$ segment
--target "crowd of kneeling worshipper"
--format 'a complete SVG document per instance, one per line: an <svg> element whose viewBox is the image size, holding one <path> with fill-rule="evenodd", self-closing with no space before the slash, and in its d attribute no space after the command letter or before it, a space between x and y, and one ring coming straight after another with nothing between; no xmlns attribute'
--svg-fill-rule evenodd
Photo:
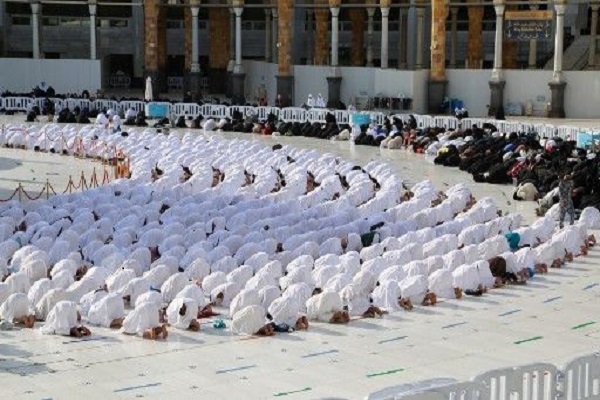
<svg viewBox="0 0 600 400"><path fill-rule="evenodd" d="M586 253L596 240L588 231L600 227L600 211L586 207L576 223L559 230L549 214L524 227L520 214L503 215L491 198L475 199L465 185L458 184L440 193L429 180L417 183L409 191L386 164L373 161L363 167L330 154L278 145L268 147L248 140L231 140L188 132L181 136L154 135L145 130L131 130L128 136L115 135L111 130L86 125L81 129L51 125L28 128L31 134L42 128L53 132L42 145L52 149L78 136L116 146L131 158L131 177L91 190L23 203L12 201L0 204L0 329L11 329L14 325L36 328L42 333L86 337L98 326L150 339L165 339L172 329L199 331L212 323L213 329L228 329L237 334L272 336L276 333L309 329L314 322L343 324L357 318L375 317L471 295L478 296L506 284L523 284ZM22 132L10 125L0 136L2 146ZM31 150L37 142L23 141L23 146Z"/></svg>

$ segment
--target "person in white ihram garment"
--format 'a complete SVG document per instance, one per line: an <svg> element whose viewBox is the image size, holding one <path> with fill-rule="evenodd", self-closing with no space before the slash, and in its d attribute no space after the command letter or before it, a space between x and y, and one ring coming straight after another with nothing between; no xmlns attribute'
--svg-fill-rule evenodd
<svg viewBox="0 0 600 400"><path fill-rule="evenodd" d="M53 307L48 316L44 325L39 329L43 334L50 335L54 334L59 335L77 337L79 338L91 335L91 331L80 323L80 316L77 310L76 302L68 301L60 301Z"/></svg>
<svg viewBox="0 0 600 400"><path fill-rule="evenodd" d="M130 312L123 321L122 332L129 335L141 334L144 339L148 339L155 340L161 338L166 339L168 335L168 332L165 324L161 324L160 319L160 312L159 307L154 303L147 302L136 305L135 309Z"/></svg>

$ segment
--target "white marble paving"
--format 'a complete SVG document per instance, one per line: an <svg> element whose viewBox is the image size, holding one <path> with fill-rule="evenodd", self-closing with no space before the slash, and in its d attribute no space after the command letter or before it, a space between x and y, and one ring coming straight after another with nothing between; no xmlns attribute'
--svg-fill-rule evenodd
<svg viewBox="0 0 600 400"><path fill-rule="evenodd" d="M278 335L272 338L244 339L213 328L211 324L204 324L198 333L171 330L167 341L152 342L96 327L88 340L43 336L34 330L0 332L0 399L127 399L138 398L161 399L268 399L273 398L308 399L331 398L357 399L386 386L432 378L468 379L489 369L533 362L565 363L576 356L597 351L600 334L600 313L597 305L600 291L600 249L594 248L589 255L543 277L538 276L529 285L501 288L479 298L445 301L432 308L416 307L413 312L399 312L380 319L353 321L347 326L313 323L308 331ZM455 169L437 167L423 157L403 151L383 151L375 148L303 138L255 137L266 144L278 142L335 153L363 164L374 158L386 159L409 184L429 178L441 189L457 182L466 182L478 197L493 196L503 210L523 213L529 221L533 218L533 203L512 202L512 187L477 184L467 175ZM20 151L0 149L0 157L25 158ZM54 164L38 164L41 170L56 168ZM15 168L14 179L21 179ZM586 323L592 323L577 329L573 328ZM0 187L4 186L0 170ZM537 340L521 342L539 336ZM223 134L228 137L244 135Z"/></svg>

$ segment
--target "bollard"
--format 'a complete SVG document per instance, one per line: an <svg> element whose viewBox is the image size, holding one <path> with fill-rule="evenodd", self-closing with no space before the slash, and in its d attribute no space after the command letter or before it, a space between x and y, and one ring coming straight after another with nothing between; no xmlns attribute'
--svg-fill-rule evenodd
<svg viewBox="0 0 600 400"><path fill-rule="evenodd" d="M17 189L18 191L18 196L19 202L22 202L22 186L20 182Z"/></svg>
<svg viewBox="0 0 600 400"><path fill-rule="evenodd" d="M50 191L50 186L49 179L47 179L45 187L46 193L46 197L47 201L49 199Z"/></svg>

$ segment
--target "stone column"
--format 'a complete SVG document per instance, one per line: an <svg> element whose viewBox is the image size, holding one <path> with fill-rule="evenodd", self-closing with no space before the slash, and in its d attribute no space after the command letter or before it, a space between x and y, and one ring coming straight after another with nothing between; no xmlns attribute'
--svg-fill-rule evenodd
<svg viewBox="0 0 600 400"><path fill-rule="evenodd" d="M592 14L591 15L590 40L588 55L588 68L595 68L595 61L597 42L598 15L598 11L600 7L600 3L592 3L590 5Z"/></svg>
<svg viewBox="0 0 600 400"><path fill-rule="evenodd" d="M305 42L306 50L306 64L311 65L314 63L313 58L313 47L314 49L313 40L313 35L314 13L313 9L306 9L306 22L307 26Z"/></svg>
<svg viewBox="0 0 600 400"><path fill-rule="evenodd" d="M341 98L341 85L342 79L338 63L338 52L339 42L338 21L340 10L339 6L340 4L340 0L330 0L331 22L331 69L330 74L327 78L328 86L328 96L327 107L332 108L337 108L340 106Z"/></svg>
<svg viewBox="0 0 600 400"><path fill-rule="evenodd" d="M381 68L383 69L388 68L389 40L389 14L390 10L389 5L389 0L388 1L387 6L383 6L380 8L382 16L381 27ZM382 1L382 5L385 3Z"/></svg>
<svg viewBox="0 0 600 400"><path fill-rule="evenodd" d="M562 71L563 44L564 38L564 16L566 8L566 3L562 0L558 0L561 2L555 3L556 19L555 47L553 75L552 80L549 84L551 91L551 105L549 115L552 118L565 118L564 103L564 92L566 84L563 78Z"/></svg>
<svg viewBox="0 0 600 400"><path fill-rule="evenodd" d="M144 54L144 61L145 77L152 77L154 95L167 92L166 66L167 58L166 23L165 12L165 8L159 6L155 0L144 0L144 35L145 39Z"/></svg>
<svg viewBox="0 0 600 400"><path fill-rule="evenodd" d="M537 40L533 39L529 41L529 47L528 64L528 68L532 70L535 70L537 66ZM539 6L535 5L533 5L529 8L534 11L538 10Z"/></svg>
<svg viewBox="0 0 600 400"><path fill-rule="evenodd" d="M495 1L494 6L496 14L495 39L494 56L494 61L492 73L492 79L501 80L502 76L502 66L503 34L503 24L505 5L499 1Z"/></svg>
<svg viewBox="0 0 600 400"><path fill-rule="evenodd" d="M242 63L242 28L241 19L243 12L243 1L237 1L234 3L235 23L235 60L232 77L232 103L238 105L245 105L245 75Z"/></svg>
<svg viewBox="0 0 600 400"><path fill-rule="evenodd" d="M446 21L448 13L448 8L445 0L432 0L431 35L431 65L428 83L428 113L443 113L442 104L446 95L447 80L445 74L446 27Z"/></svg>
<svg viewBox="0 0 600 400"><path fill-rule="evenodd" d="M330 8L331 14L331 67L337 68L339 64L339 58L338 60L339 50L339 18L340 8L337 6Z"/></svg>
<svg viewBox="0 0 600 400"><path fill-rule="evenodd" d="M277 62L278 58L278 46L279 24L279 19L278 8L273 8L272 11L272 40L271 38L272 48L271 55L272 57L271 62Z"/></svg>
<svg viewBox="0 0 600 400"><path fill-rule="evenodd" d="M272 45L271 41L272 37L271 28L271 9L269 8L264 9L265 17L265 61L268 62L271 60L271 55Z"/></svg>
<svg viewBox="0 0 600 400"><path fill-rule="evenodd" d="M408 9L403 8L399 8L399 69L406 69L408 65L407 59L408 39Z"/></svg>
<svg viewBox="0 0 600 400"><path fill-rule="evenodd" d="M191 61L191 72L200 72L199 57L199 26L198 22L199 8L198 6L191 7L192 23L192 38Z"/></svg>
<svg viewBox="0 0 600 400"><path fill-rule="evenodd" d="M318 8L314 10L316 26L314 40L314 65L325 65L328 63L329 41L329 30L328 26L329 14L329 10L322 8ZM316 4L324 4L317 1Z"/></svg>
<svg viewBox="0 0 600 400"><path fill-rule="evenodd" d="M421 6L417 5L416 12L417 10L416 39L416 50L415 65L415 69L418 70L422 69L423 65L423 33L424 17L425 9Z"/></svg>
<svg viewBox="0 0 600 400"><path fill-rule="evenodd" d="M198 21L199 9L198 5L199 1L194 0L191 10L191 56L189 80L189 89L192 95L193 100L196 101L200 100L201 96L201 74L199 60L199 26Z"/></svg>
<svg viewBox="0 0 600 400"><path fill-rule="evenodd" d="M37 2L33 2L30 4L32 12L32 47L33 59L40 59L40 36L39 15L41 12L41 4Z"/></svg>
<svg viewBox="0 0 600 400"><path fill-rule="evenodd" d="M450 9L451 13L451 40L450 53L450 57L449 68L456 68L456 50L458 41L457 28L457 21L458 7L453 7Z"/></svg>
<svg viewBox="0 0 600 400"><path fill-rule="evenodd" d="M376 8L367 8L367 66L372 68L373 64L373 40L374 24L373 19Z"/></svg>
<svg viewBox="0 0 600 400"><path fill-rule="evenodd" d="M279 32L278 73L276 77L277 83L277 93L280 98L280 107L288 107L293 105L294 101L294 81L293 70L292 47L292 39L294 16L294 9L293 2L286 0L277 0L278 14L279 12L278 28Z"/></svg>
<svg viewBox="0 0 600 400"><path fill-rule="evenodd" d="M505 85L502 72L502 54L503 24L505 5L501 0L493 1L496 14L495 39L494 65L492 70L491 79L489 83L491 92L490 106L488 111L490 116L496 117L498 119L504 119L504 114L503 93Z"/></svg>
<svg viewBox="0 0 600 400"><path fill-rule="evenodd" d="M365 26L364 10L360 8L352 8L348 10L349 17L352 27L351 50L350 54L352 66L364 66L364 24Z"/></svg>
<svg viewBox="0 0 600 400"><path fill-rule="evenodd" d="M233 93L232 91L233 83L233 71L235 63L235 12L233 8L229 8L229 61L227 67L227 74L228 78L227 83L227 91L226 93L227 97L232 97ZM215 51L219 51L216 48Z"/></svg>
<svg viewBox="0 0 600 400"><path fill-rule="evenodd" d="M89 6L90 20L90 59L93 60L97 58L97 54L96 29L96 15L97 7L95 0L90 2Z"/></svg>
<svg viewBox="0 0 600 400"><path fill-rule="evenodd" d="M481 6L468 6L468 19L469 23L467 52L466 63L466 68L471 69L481 69L483 58L482 52L483 46L483 20L484 8L482 4Z"/></svg>

